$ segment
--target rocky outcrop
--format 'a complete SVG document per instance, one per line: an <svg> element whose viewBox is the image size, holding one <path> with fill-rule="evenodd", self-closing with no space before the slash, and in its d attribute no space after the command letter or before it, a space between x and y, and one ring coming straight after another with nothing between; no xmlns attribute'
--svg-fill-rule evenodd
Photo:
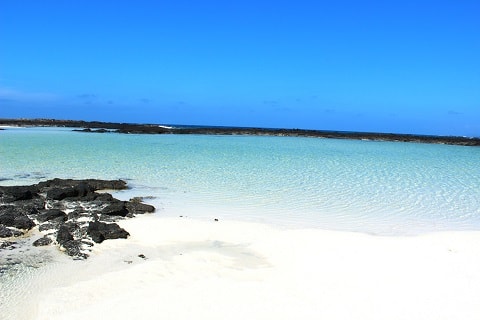
<svg viewBox="0 0 480 320"><path fill-rule="evenodd" d="M60 222L60 221L63 222L67 220L67 215L63 211L56 209L51 209L49 210L45 210L40 213L36 215L37 220L42 223L48 221L52 220Z"/></svg>
<svg viewBox="0 0 480 320"><path fill-rule="evenodd" d="M43 237L36 240L32 243L33 245L38 247L39 246L45 246L49 245L53 242L52 239L46 236Z"/></svg>
<svg viewBox="0 0 480 320"><path fill-rule="evenodd" d="M0 225L7 227L25 230L29 230L33 228L36 224L34 222L27 214L29 212L31 213L36 211L27 211L17 207L13 205L2 205L0 208Z"/></svg>
<svg viewBox="0 0 480 320"><path fill-rule="evenodd" d="M367 132L354 132L319 130L292 129L257 128L251 127L168 127L152 124L113 123L107 122L45 119L0 119L0 124L19 126L39 126L60 127L83 128L73 130L82 132L95 133L106 133L113 132L129 134L191 134L214 135L246 135L269 136L313 137L324 138L344 139L405 142L445 144L469 146L480 146L480 137L440 136Z"/></svg>
<svg viewBox="0 0 480 320"><path fill-rule="evenodd" d="M69 189L76 189L78 193L80 190L91 189L86 193L100 190L120 190L127 189L127 183L122 180L110 180L88 179L81 180L67 179L63 179L55 178L57 179L48 180L40 183L36 185L40 190L50 190L58 188Z"/></svg>
<svg viewBox="0 0 480 320"><path fill-rule="evenodd" d="M23 235L23 232L13 229L5 227L5 226L0 224L0 238L4 238L17 237Z"/></svg>
<svg viewBox="0 0 480 320"><path fill-rule="evenodd" d="M43 236L32 242L32 246L42 246L55 245L69 255L77 259L86 259L93 243L99 243L111 239L127 238L130 234L118 225L116 221L140 214L154 212L155 208L150 205L143 203L141 198L135 198L128 201L122 201L114 198L111 194L104 192L99 193L98 190L120 190L128 188L126 182L119 180L105 180L89 179L83 180L61 179L53 179L30 186L0 186L0 250L12 249L12 240L20 236L26 236L34 234L33 230L39 231Z"/></svg>
<svg viewBox="0 0 480 320"><path fill-rule="evenodd" d="M0 187L0 196L4 198L7 201L13 202L11 201L27 200L31 199L35 196L36 196L39 190L34 186L12 186L8 187Z"/></svg>
<svg viewBox="0 0 480 320"><path fill-rule="evenodd" d="M117 200L109 202L106 207L102 209L101 213L105 215L112 216L118 216L125 217L129 212L126 207L126 206L125 202Z"/></svg>
<svg viewBox="0 0 480 320"><path fill-rule="evenodd" d="M127 231L120 227L115 223L106 223L95 221L89 223L87 230L87 234L91 237L94 242L99 243L103 242L104 240L111 239L126 238L130 235Z"/></svg>

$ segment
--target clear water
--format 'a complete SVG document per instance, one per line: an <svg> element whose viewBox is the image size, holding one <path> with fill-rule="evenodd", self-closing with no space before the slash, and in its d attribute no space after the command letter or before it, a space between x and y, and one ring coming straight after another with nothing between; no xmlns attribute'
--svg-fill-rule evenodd
<svg viewBox="0 0 480 320"><path fill-rule="evenodd" d="M158 207L157 215L175 216L180 215L201 218L228 218L273 223L286 226L315 227L389 235L406 235L445 230L480 230L480 148L426 144L287 137L172 135L132 135L79 133L67 128L15 128L0 132L0 180L1 184L30 184L49 178L82 178L127 179L133 189L116 195L125 198L139 195L156 197L150 201Z"/></svg>
<svg viewBox="0 0 480 320"><path fill-rule="evenodd" d="M0 132L0 184L7 185L31 184L50 178L76 178L127 179L132 189L116 193L117 197L127 199L134 196L154 196L149 201L157 207L157 216L187 216L202 219L232 219L271 223L288 227L313 227L387 235L409 235L448 230L480 230L480 148L423 144L378 142L308 138L238 136L156 135L95 134L73 132L68 128L14 128ZM0 265L4 271L0 276L0 319L29 319L33 306L26 306L22 298L40 290L52 277L44 276L56 262L66 258L54 248L35 248L29 246L11 251L0 251Z"/></svg>

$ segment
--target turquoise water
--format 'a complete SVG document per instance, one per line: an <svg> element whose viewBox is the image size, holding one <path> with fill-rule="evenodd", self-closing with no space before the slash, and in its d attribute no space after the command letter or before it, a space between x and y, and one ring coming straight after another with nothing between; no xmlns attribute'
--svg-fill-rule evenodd
<svg viewBox="0 0 480 320"><path fill-rule="evenodd" d="M72 132L67 128L17 128L0 131L0 184L30 184L49 178L82 178L127 179L133 189L117 194L123 198L139 195L156 197L150 201L158 208L157 214L167 216L182 215L201 219L224 218L273 223L285 226L312 227L387 235L406 235L445 230L480 230L480 148L393 142L381 142L289 137L97 134Z"/></svg>

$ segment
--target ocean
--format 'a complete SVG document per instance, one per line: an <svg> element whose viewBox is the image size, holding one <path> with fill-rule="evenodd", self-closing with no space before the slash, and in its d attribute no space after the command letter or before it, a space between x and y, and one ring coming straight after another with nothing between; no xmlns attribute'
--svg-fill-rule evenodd
<svg viewBox="0 0 480 320"><path fill-rule="evenodd" d="M431 144L288 137L184 135L130 135L110 133L106 134L72 132L72 128L13 128L0 132L0 183L4 185L19 185L36 183L42 180L54 178L78 178L125 179L132 189L116 193L117 197L149 196L147 201L155 205L159 216L186 216L202 219L231 219L271 223L289 227L310 227L384 235L412 235L437 231L456 230L480 230L480 148Z"/></svg>
<svg viewBox="0 0 480 320"><path fill-rule="evenodd" d="M287 233L297 238L293 244L272 232L273 241L283 241L285 246L293 245L285 252L296 252L312 248L304 256L305 261L317 261L310 255L321 247L299 241L295 230L312 229L370 234L387 238L417 236L443 231L480 231L480 148L431 144L289 137L185 135L146 135L73 132L71 128L10 128L0 132L0 185L26 185L53 178L76 178L125 179L131 189L115 192L115 197L126 200L141 195L157 208L152 219L187 217L203 223L218 221L256 222L294 231ZM105 272L120 268L119 262L126 259L114 250L95 255L91 264L79 265L53 247L39 248L29 246L13 252L0 251L0 319L34 319L36 309L55 311L65 298L73 301L65 310L76 305L75 277L83 272L83 279L99 274L98 283L105 283L99 292L108 292L109 282ZM243 258L249 246L251 228L246 226L231 230L239 240L232 241L233 245L206 234L206 242L195 241L188 245L187 256L193 259L184 265L170 265L175 259L167 254L171 250L175 252L187 244L171 244L154 239L162 235L146 235L156 244L135 244L131 250L147 250L152 266L145 275L158 275L162 284L172 277L163 278L162 273L178 275L179 282L194 270L232 270L228 264L237 253L225 250L239 250ZM179 239L220 231L202 223L199 229L179 230ZM60 290L58 302L40 294L64 287L66 279L70 279L67 298ZM88 303L92 293L87 285L82 299ZM163 221L150 222L148 226L161 226ZM226 251L224 260L217 260L222 250ZM128 257L131 253L124 245L123 249ZM279 291L276 286L272 286L271 293ZM170 290L179 287L174 281ZM106 246L123 246L112 242ZM222 237L231 239L229 232ZM253 234L264 234L262 229ZM87 266L96 266L90 272ZM271 237L268 229L265 238ZM366 250L362 245L357 250Z"/></svg>

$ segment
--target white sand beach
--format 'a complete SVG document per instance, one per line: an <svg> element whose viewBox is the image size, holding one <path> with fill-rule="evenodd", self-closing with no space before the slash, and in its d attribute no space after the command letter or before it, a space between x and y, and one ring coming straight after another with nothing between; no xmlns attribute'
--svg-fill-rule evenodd
<svg viewBox="0 0 480 320"><path fill-rule="evenodd" d="M288 229L253 223L145 216L120 223L132 234L128 240L113 240L94 246L94 251L88 261L60 262L52 272L56 274L32 301L30 317L36 319L295 319L478 319L480 312L480 232L459 232L437 233L412 237L383 237L363 234L311 229Z"/></svg>

